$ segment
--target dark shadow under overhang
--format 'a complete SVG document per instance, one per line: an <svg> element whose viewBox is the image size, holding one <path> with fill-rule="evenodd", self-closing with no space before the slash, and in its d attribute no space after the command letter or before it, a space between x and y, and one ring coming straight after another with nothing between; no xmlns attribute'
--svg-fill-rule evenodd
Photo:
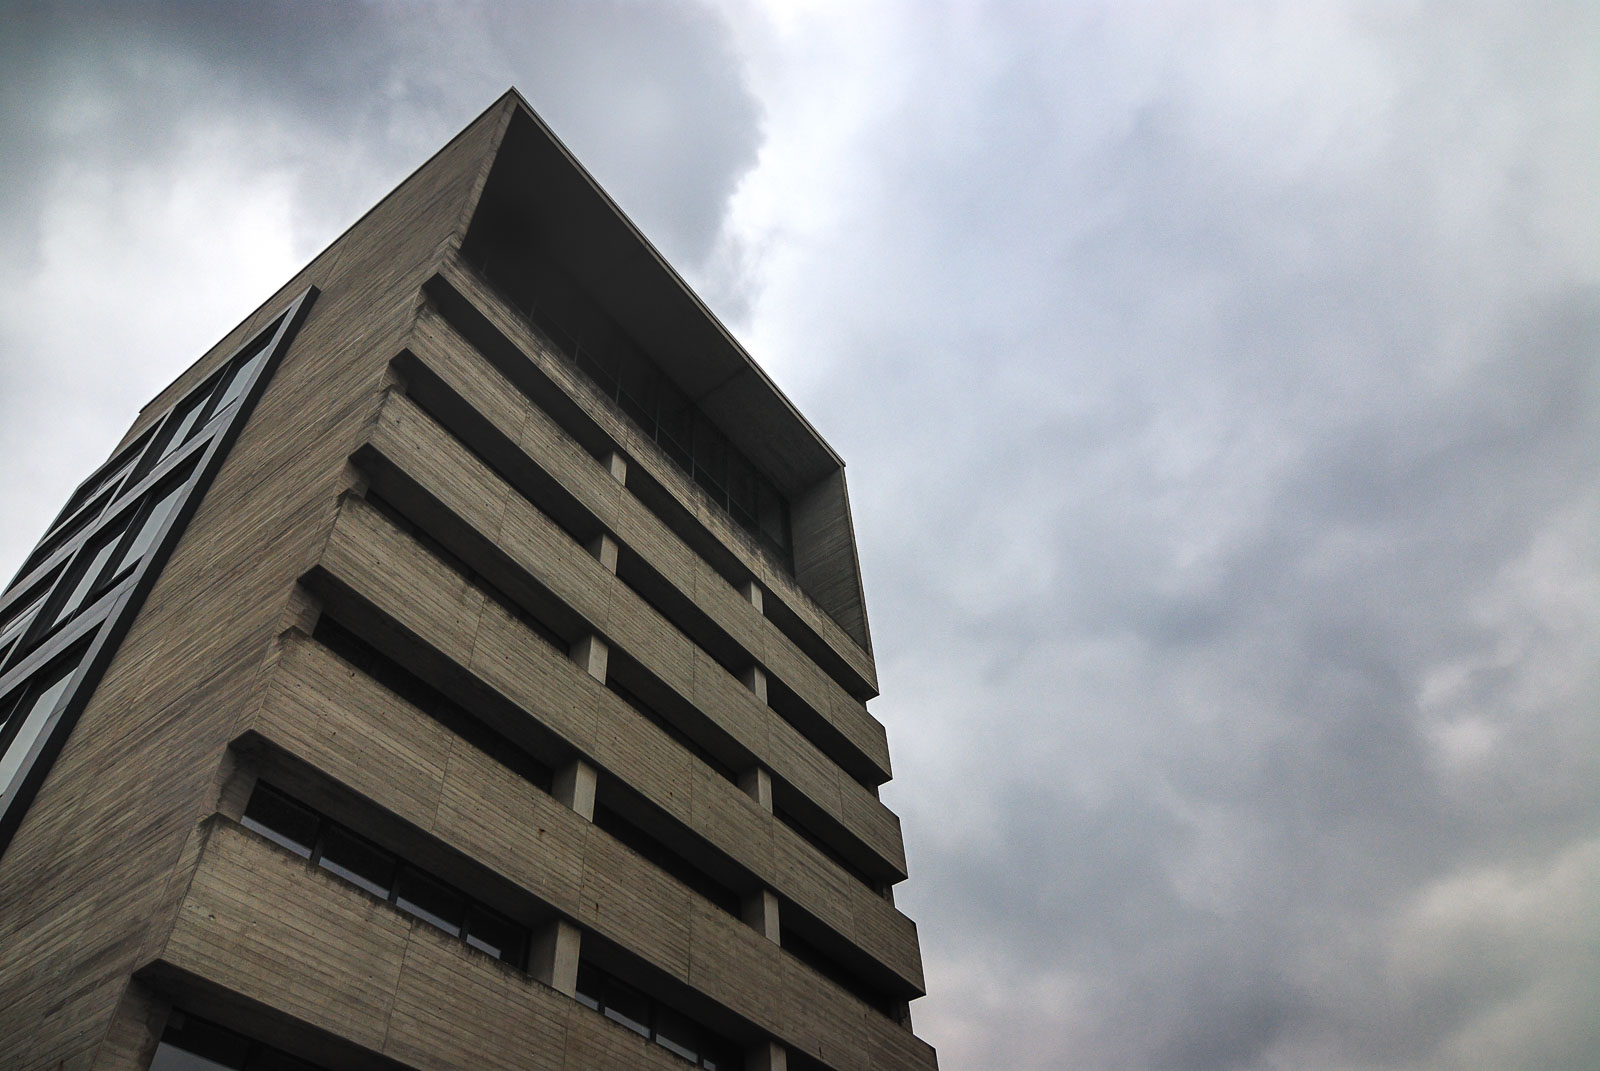
<svg viewBox="0 0 1600 1071"><path fill-rule="evenodd" d="M492 245L536 250L589 296L714 423L788 496L798 496L843 467L842 461L707 307L547 127L526 105L518 102L466 235L466 250Z"/></svg>

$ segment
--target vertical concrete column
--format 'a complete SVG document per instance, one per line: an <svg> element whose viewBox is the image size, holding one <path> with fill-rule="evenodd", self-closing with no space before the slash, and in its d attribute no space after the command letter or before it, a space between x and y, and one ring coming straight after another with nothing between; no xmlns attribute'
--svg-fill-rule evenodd
<svg viewBox="0 0 1600 1071"><path fill-rule="evenodd" d="M575 995L581 943L581 931L566 919L555 919L534 937L530 956L529 973L537 980L570 997Z"/></svg>
<svg viewBox="0 0 1600 1071"><path fill-rule="evenodd" d="M787 1071L786 1048L775 1042L768 1041L746 1050L744 1071Z"/></svg>
<svg viewBox="0 0 1600 1071"><path fill-rule="evenodd" d="M600 458L601 462L607 469L614 479L621 483L626 483L627 465L627 460L620 452L613 450L608 452Z"/></svg>
<svg viewBox="0 0 1600 1071"><path fill-rule="evenodd" d="M745 896L741 903L741 914L745 923L775 944L781 944L779 905L776 895L772 890L763 888Z"/></svg>
<svg viewBox="0 0 1600 1071"><path fill-rule="evenodd" d="M593 633L581 637L573 643L569 651L570 657L592 677L604 685L607 678L609 647L603 639Z"/></svg>
<svg viewBox="0 0 1600 1071"><path fill-rule="evenodd" d="M763 592L757 581L753 578L744 582L738 589L741 595L754 606L758 612L764 612Z"/></svg>
<svg viewBox="0 0 1600 1071"><path fill-rule="evenodd" d="M610 572L614 575L617 571L619 547L615 539L611 537L609 533L602 532L585 543L586 549Z"/></svg>
<svg viewBox="0 0 1600 1071"><path fill-rule="evenodd" d="M761 666L752 664L741 674L740 679L755 695L764 705L768 700L768 680L766 672Z"/></svg>
<svg viewBox="0 0 1600 1071"><path fill-rule="evenodd" d="M765 767L756 766L744 771L738 778L739 787L769 813L773 811L773 800L771 774Z"/></svg>
<svg viewBox="0 0 1600 1071"><path fill-rule="evenodd" d="M580 758L555 771L552 784L552 794L557 801L567 806L586 820L593 821L597 782L597 769Z"/></svg>

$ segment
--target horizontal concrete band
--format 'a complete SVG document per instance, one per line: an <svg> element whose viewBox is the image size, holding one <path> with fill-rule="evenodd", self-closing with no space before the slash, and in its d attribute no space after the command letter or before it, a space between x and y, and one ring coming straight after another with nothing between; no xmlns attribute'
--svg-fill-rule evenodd
<svg viewBox="0 0 1600 1071"><path fill-rule="evenodd" d="M399 365L413 381L411 392L444 391L493 429L498 438L516 445L517 455L508 464L519 469L530 462L559 484L595 522L607 528L734 642L763 663L851 749L836 753L837 760L873 784L890 777L890 762L884 729L866 710L864 704L806 654L776 624L689 546L651 509L631 493L618 494L607 468L568 434L554 418L524 396L441 318L424 314Z"/></svg>
<svg viewBox="0 0 1600 1071"><path fill-rule="evenodd" d="M594 426L637 463L732 554L780 600L799 625L829 652L825 659L852 693L872 695L878 691L871 654L854 641L788 574L773 567L759 554L744 548L746 538L720 510L700 508L700 496L691 480L625 418L598 398L596 392L551 349L550 344L469 267L448 257L428 285L433 293L468 305L473 319L491 334L496 344L512 348L562 389L582 411L584 421ZM443 317L425 315L425 319L444 324ZM419 329L431 329L419 320Z"/></svg>
<svg viewBox="0 0 1600 1071"><path fill-rule="evenodd" d="M402 395L390 397L366 447L357 455L363 464L404 480L427 497L430 510L448 512L439 527L467 528L485 558L508 561L519 575L497 577L508 590L528 580L560 602L563 613L577 614L585 630L596 632L728 734L777 777L790 784L882 859L895 879L903 876L903 850L897 818L872 794L823 755L816 746L664 618L535 507L509 491L502 480ZM470 562L474 550L460 539L451 549Z"/></svg>
<svg viewBox="0 0 1600 1071"><path fill-rule="evenodd" d="M549 858L573 860L583 847L610 838L364 674L356 673L324 647L294 632L285 638L253 727L261 736L408 823L426 831L494 870L557 910L581 920L580 891ZM606 756L620 777L639 775L645 793L669 791L662 804L746 871L752 884L769 888L822 922L896 980L893 990L908 998L924 991L916 926L889 903L871 893L743 793L708 771L685 771L676 744L625 706L602 712L596 720L617 725L598 734L609 742ZM652 883L668 882L674 897L692 894L664 873L627 852L631 860L650 869ZM561 850L549 856L544 847L551 839ZM571 843L556 835L564 829Z"/></svg>
<svg viewBox="0 0 1600 1071"><path fill-rule="evenodd" d="M301 1023L408 1066L433 1068L574 1071L596 1067L623 1067L677 1071L685 1064L660 1047L428 926L380 905L350 885L316 870L219 817L196 834L206 836L203 855L172 933L143 976L159 981L170 974L205 980L219 1004L242 999L271 1006Z"/></svg>
<svg viewBox="0 0 1600 1071"><path fill-rule="evenodd" d="M926 1047L907 1032L800 963L740 921L697 897L569 810L467 746L450 748L428 791L428 758L402 759L392 736L367 753L388 752L369 765L349 757L350 721L371 726L377 710L316 726L304 708L262 718L258 732L277 746L309 751L355 781L352 791L372 793L372 802L421 827L453 853L458 852L513 884L523 897L522 910L499 896L497 904L526 919L551 905L569 915L586 931L615 943L716 1009L725 1009L756 1029L842 1069L861 1065L835 1050L835 1038L848 1038L847 1048L877 1047L913 1054ZM281 857L314 884L319 876L289 854L262 843L260 852ZM350 890L366 906L365 919L381 921L392 915L374 900ZM500 963L483 957L484 971L521 977ZM401 782L398 773L423 778L423 789ZM302 896L285 894L275 900L278 905L300 903ZM278 894L269 884L259 895L268 903ZM412 858L423 857L425 846L413 843ZM705 1021L735 1035L708 1015Z"/></svg>

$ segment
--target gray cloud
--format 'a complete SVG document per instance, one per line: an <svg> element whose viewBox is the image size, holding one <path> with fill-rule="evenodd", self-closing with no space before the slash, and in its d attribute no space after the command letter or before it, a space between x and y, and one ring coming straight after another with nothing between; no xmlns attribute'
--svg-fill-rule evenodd
<svg viewBox="0 0 1600 1071"><path fill-rule="evenodd" d="M913 876L898 899L920 924L932 993L914 1011L948 1068L1470 1068L1582 1066L1600 1048L1594 920L1600 917L1600 545L1600 171L1591 147L1600 116L1600 73L1584 50L1600 30L1588 6L1302 4L1193 9L947 7L775 13L620 3L578 6L288 6L250 17L229 6L51 10L0 29L4 156L6 287L0 300L0 449L31 470L0 489L12 562L145 397L509 82L517 83L676 264L686 268L847 458L890 729ZM204 209L240 264L230 287L204 283L227 258L184 234ZM105 310L81 313L84 284L106 293Z"/></svg>

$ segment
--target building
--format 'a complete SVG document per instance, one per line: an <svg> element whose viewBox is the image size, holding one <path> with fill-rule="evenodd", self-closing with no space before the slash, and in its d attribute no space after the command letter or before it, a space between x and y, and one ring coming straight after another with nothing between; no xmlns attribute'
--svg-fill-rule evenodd
<svg viewBox="0 0 1600 1071"><path fill-rule="evenodd" d="M877 798L890 770L884 731L863 705L877 690L841 461L513 90L490 108L142 410L111 459L81 485L0 600L0 1066L23 1069L360 1068L935 1068L934 1051L913 1034L906 1003L924 991L917 935L890 892L906 873L898 820Z"/></svg>

